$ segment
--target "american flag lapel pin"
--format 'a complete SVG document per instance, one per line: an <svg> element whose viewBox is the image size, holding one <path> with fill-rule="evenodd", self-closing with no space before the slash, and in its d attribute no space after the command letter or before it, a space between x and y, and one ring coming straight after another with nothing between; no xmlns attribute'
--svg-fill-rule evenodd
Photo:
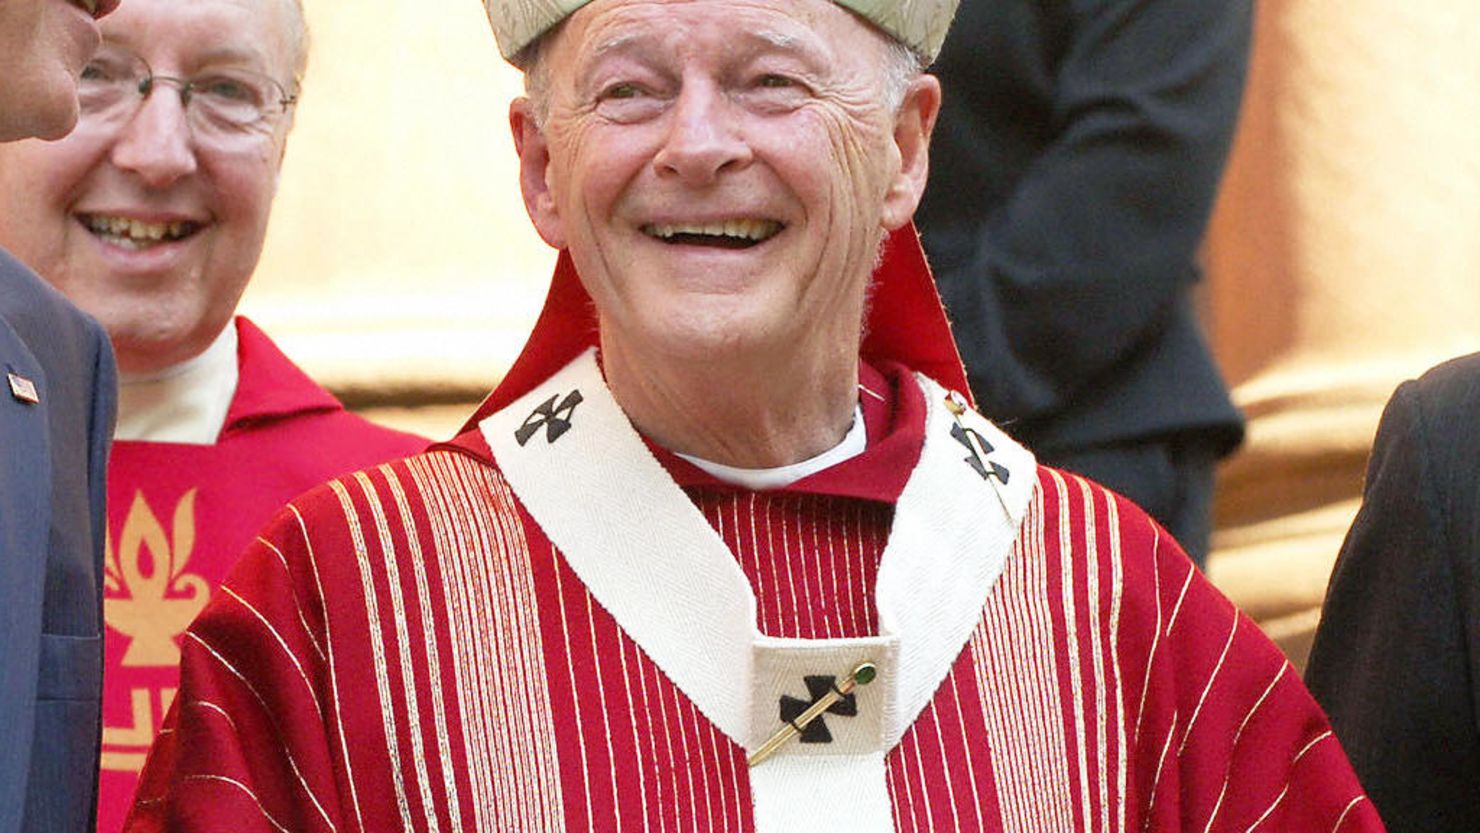
<svg viewBox="0 0 1480 833"><path fill-rule="evenodd" d="M8 372L7 376L10 390L16 400L30 404L39 404L40 400L38 391L33 381L13 372Z"/></svg>

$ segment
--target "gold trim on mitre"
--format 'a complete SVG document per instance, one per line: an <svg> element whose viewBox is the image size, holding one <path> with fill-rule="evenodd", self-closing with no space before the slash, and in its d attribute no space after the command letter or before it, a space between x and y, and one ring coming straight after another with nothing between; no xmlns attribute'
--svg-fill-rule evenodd
<svg viewBox="0 0 1480 833"><path fill-rule="evenodd" d="M960 0L833 0L838 4L864 17L922 56L927 64L932 63L938 55ZM506 60L519 66L519 54L543 34L591 0L483 0L500 51Z"/></svg>

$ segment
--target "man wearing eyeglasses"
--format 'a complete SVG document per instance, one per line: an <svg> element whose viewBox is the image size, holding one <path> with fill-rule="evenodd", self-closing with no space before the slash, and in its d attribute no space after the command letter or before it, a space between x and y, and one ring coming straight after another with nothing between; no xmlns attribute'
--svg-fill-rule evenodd
<svg viewBox="0 0 1480 833"><path fill-rule="evenodd" d="M96 796L102 653L102 587L104 484L115 399L114 362L103 330L0 247L0 833L81 833L92 829ZM0 0L0 144L32 137L57 138L71 130L78 116L77 76L100 40L96 20L112 10L117 0Z"/></svg>
<svg viewBox="0 0 1480 833"><path fill-rule="evenodd" d="M233 313L259 259L307 55L305 23L296 0L135 0L103 23L101 46L81 74L78 128L63 142L26 142L0 151L0 242L103 324L116 351L121 376L118 430L110 463L105 605L106 632L100 830L118 831L146 751L177 686L178 638L256 530L289 498L329 477L419 450L423 440L374 426L346 412L332 396L305 376L255 326Z"/></svg>

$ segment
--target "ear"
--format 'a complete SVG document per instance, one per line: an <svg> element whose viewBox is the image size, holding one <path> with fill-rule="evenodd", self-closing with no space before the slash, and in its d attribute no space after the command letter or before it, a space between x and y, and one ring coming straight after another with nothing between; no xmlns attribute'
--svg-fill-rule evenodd
<svg viewBox="0 0 1480 833"><path fill-rule="evenodd" d="M895 119L893 138L900 161L900 166L885 194L881 223L892 232L908 223L916 211L925 187L928 173L929 145L941 104L941 89L938 79L928 74L922 74L911 82Z"/></svg>
<svg viewBox="0 0 1480 833"><path fill-rule="evenodd" d="M520 97L511 102L509 116L514 145L520 161L520 187L527 212L541 238L552 247L563 250L566 246L563 227L549 183L550 158L547 140L536 121L532 104L528 98Z"/></svg>

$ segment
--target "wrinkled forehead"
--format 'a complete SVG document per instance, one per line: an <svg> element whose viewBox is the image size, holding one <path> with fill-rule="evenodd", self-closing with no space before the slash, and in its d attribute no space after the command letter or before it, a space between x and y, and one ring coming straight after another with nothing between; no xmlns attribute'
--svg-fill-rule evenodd
<svg viewBox="0 0 1480 833"><path fill-rule="evenodd" d="M528 68L528 48L576 12L591 6L642 5L700 6L719 16L725 15L728 7L767 5L764 0L748 4L736 0L484 0L488 17L503 56L518 67ZM928 65L937 56L960 0L782 0L768 5L804 12L808 6L833 6L846 9L915 53Z"/></svg>
<svg viewBox="0 0 1480 833"><path fill-rule="evenodd" d="M586 5L544 36L542 50L574 58L579 66L611 56L627 56L646 60L694 52L718 59L719 54L757 57L764 53L782 53L795 56L818 69L848 55L869 55L869 49L885 43L887 38L863 20L824 0L702 0L698 3L669 0L622 0ZM567 61L554 62L569 67Z"/></svg>
<svg viewBox="0 0 1480 833"><path fill-rule="evenodd" d="M296 77L306 59L306 32L301 9L296 0L130 0L100 22L104 42L144 55L147 60L169 62L178 71L191 71L205 65L229 64L241 65L276 76Z"/></svg>

